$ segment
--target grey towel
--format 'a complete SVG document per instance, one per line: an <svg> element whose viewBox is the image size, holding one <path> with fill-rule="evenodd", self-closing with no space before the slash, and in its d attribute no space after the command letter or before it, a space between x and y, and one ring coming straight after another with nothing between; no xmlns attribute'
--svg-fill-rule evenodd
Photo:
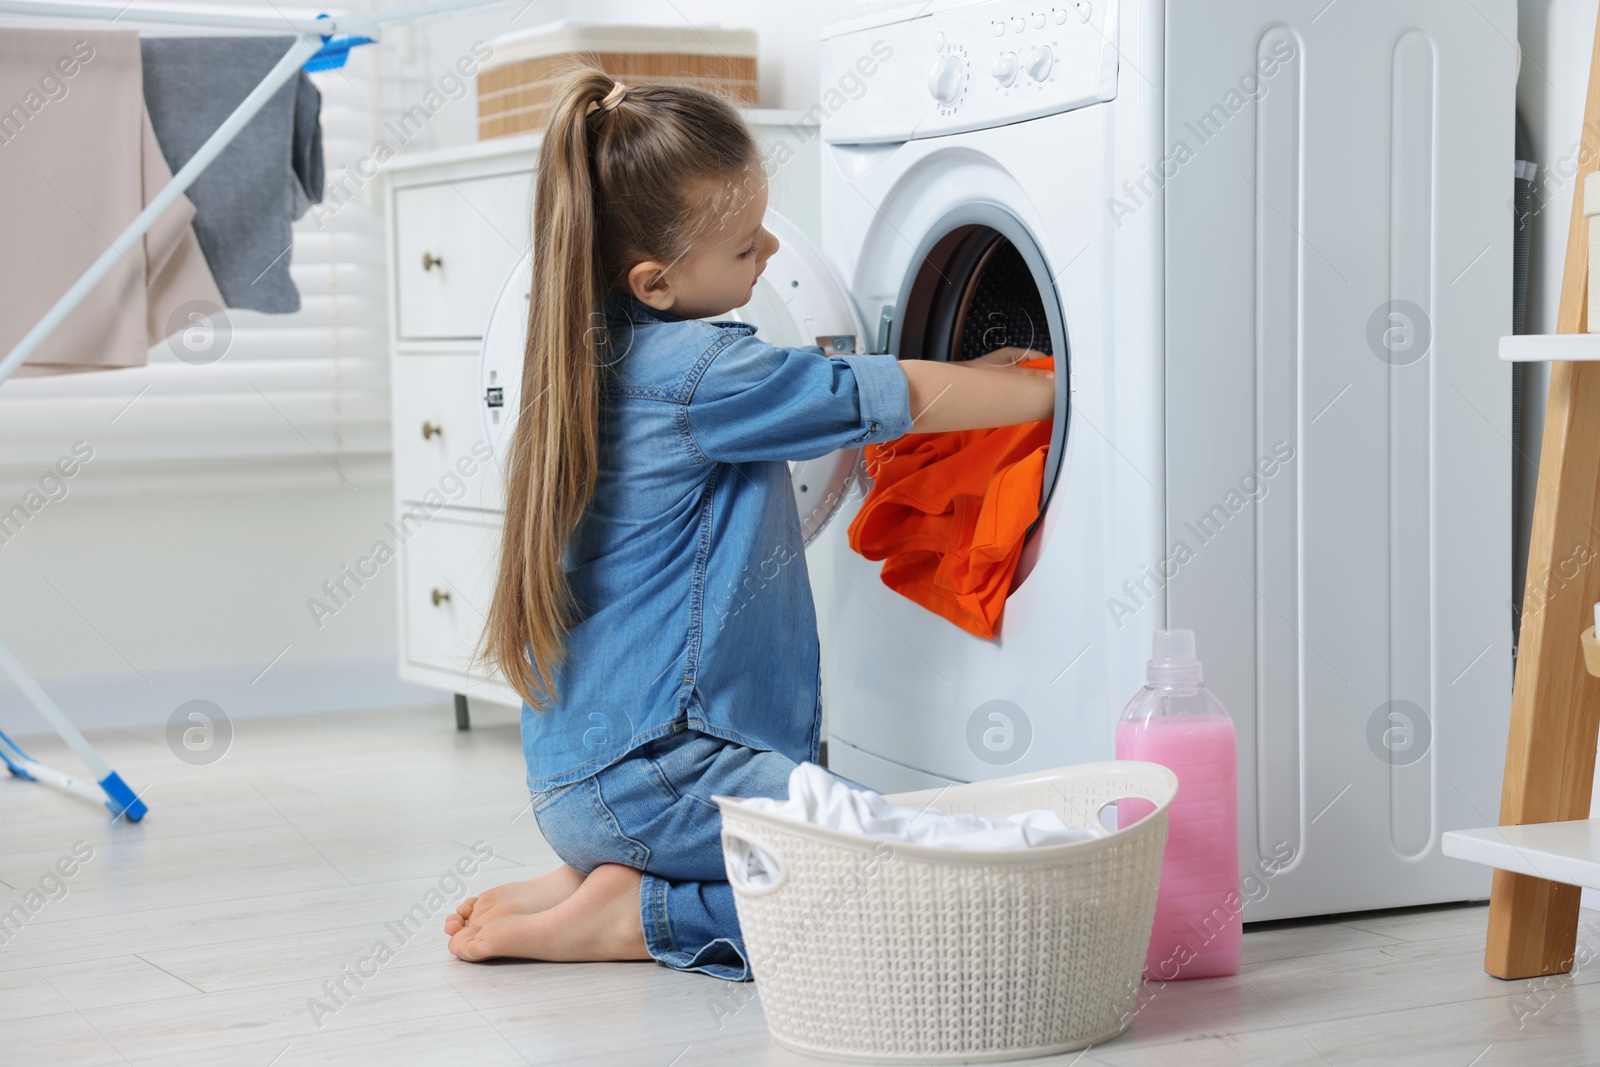
<svg viewBox="0 0 1600 1067"><path fill-rule="evenodd" d="M303 195L306 204L323 202L325 182L323 148L320 124L321 93L302 69L298 74L292 143L291 167L299 189L299 195ZM292 217L298 218L305 212L303 208Z"/></svg>
<svg viewBox="0 0 1600 1067"><path fill-rule="evenodd" d="M304 213L306 202L322 202L323 162L319 116L320 95L302 70L282 87L186 191L196 208L193 228L227 306L276 313L299 311L300 297L290 273L293 219ZM148 37L141 40L145 99L158 141L171 169L179 170L286 52L293 37Z"/></svg>

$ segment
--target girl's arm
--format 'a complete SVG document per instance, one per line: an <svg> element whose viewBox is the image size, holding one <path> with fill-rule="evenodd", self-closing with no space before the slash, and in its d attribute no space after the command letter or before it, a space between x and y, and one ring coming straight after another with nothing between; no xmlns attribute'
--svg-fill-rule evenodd
<svg viewBox="0 0 1600 1067"><path fill-rule="evenodd" d="M914 421L911 432L937 432L989 428L1050 419L1053 414L1057 388L1053 377L1044 377L1018 370L998 373L994 366L982 367L914 359L898 363L908 382L910 406Z"/></svg>

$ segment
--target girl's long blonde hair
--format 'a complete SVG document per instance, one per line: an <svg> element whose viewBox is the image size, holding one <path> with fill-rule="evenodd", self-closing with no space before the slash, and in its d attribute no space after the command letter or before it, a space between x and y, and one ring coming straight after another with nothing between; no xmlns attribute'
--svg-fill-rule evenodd
<svg viewBox="0 0 1600 1067"><path fill-rule="evenodd" d="M600 108L617 83L599 69L579 66L562 81L540 149L532 215L532 282L518 419L512 441L498 579L474 660L497 669L531 707L543 708L556 698L555 673L563 659L566 634L590 606L578 603L567 580L564 555L594 492L600 455L599 424L600 393L608 361L603 299L610 288L626 291L628 270L647 259L672 264L703 234L714 203L761 173L754 140L735 109L719 97L691 87L656 85L631 86Z"/></svg>

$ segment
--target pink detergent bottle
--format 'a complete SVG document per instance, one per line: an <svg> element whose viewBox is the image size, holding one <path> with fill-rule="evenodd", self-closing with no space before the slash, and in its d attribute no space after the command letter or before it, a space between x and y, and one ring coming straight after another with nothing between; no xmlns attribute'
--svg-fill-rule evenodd
<svg viewBox="0 0 1600 1067"><path fill-rule="evenodd" d="M1237 805L1237 758L1234 726L1222 704L1204 686L1192 630L1161 630L1154 634L1153 656L1147 663L1147 684L1130 700L1118 724L1115 745L1117 759L1148 761L1168 767L1178 775L1180 789L1168 809L1169 833L1164 853L1154 925L1144 970L1145 978L1161 981L1235 974L1240 966L1242 931ZM1118 826L1129 825L1152 809L1146 802L1118 804Z"/></svg>

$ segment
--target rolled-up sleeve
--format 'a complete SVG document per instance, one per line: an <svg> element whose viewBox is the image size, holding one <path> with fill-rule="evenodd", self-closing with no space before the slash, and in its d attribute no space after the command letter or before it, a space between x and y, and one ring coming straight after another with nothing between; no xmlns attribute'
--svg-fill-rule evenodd
<svg viewBox="0 0 1600 1067"><path fill-rule="evenodd" d="M742 462L762 460L803 460L818 457L840 448L893 440L911 429L908 382L893 355L826 356L819 347L777 348L753 336L735 340L717 353L705 368L684 410L686 436L697 459L707 462Z"/></svg>

